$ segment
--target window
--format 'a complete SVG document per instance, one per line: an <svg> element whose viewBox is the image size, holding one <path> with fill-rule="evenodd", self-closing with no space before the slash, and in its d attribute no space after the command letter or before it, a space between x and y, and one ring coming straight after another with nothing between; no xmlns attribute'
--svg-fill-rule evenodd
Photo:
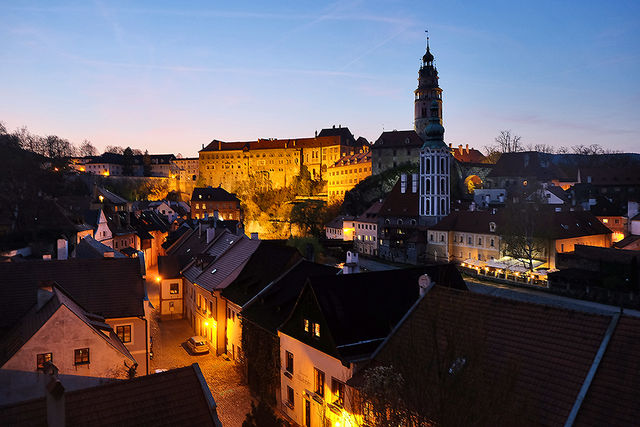
<svg viewBox="0 0 640 427"><path fill-rule="evenodd" d="M179 292L179 283L171 283L170 286L170 294L178 294Z"/></svg>
<svg viewBox="0 0 640 427"><path fill-rule="evenodd" d="M287 351L286 352L286 360L285 371L290 373L293 374L294 364L293 354L291 352Z"/></svg>
<svg viewBox="0 0 640 427"><path fill-rule="evenodd" d="M490 239L490 246L493 247L494 247L494 239Z"/></svg>
<svg viewBox="0 0 640 427"><path fill-rule="evenodd" d="M344 390L345 386L343 382L339 381L332 377L332 387L333 399L334 399L333 403L341 407L344 407Z"/></svg>
<svg viewBox="0 0 640 427"><path fill-rule="evenodd" d="M468 238L468 244L471 245L472 243L472 238L470 235Z"/></svg>
<svg viewBox="0 0 640 427"><path fill-rule="evenodd" d="M292 410L294 407L294 393L293 389L289 386L287 386L287 406L289 406Z"/></svg>
<svg viewBox="0 0 640 427"><path fill-rule="evenodd" d="M314 332L313 330L314 337L319 338L320 336L320 324L318 323L314 323Z"/></svg>
<svg viewBox="0 0 640 427"><path fill-rule="evenodd" d="M45 362L52 362L52 354L50 351L49 353L37 354L37 370L43 370Z"/></svg>
<svg viewBox="0 0 640 427"><path fill-rule="evenodd" d="M309 333L310 333L310 323L308 319L304 319L304 332Z"/></svg>
<svg viewBox="0 0 640 427"><path fill-rule="evenodd" d="M478 245L480 245L481 247L482 243L482 238L479 237L478 240Z"/></svg>
<svg viewBox="0 0 640 427"><path fill-rule="evenodd" d="M83 348L81 349L75 349L74 352L74 364L76 365L89 364L90 362L89 352L89 348Z"/></svg>
<svg viewBox="0 0 640 427"><path fill-rule="evenodd" d="M131 342L131 325L124 325L120 326L116 326L116 333L117 335L123 343L127 343Z"/></svg>
<svg viewBox="0 0 640 427"><path fill-rule="evenodd" d="M324 372L314 368L315 389L314 390L317 395L323 398L324 398L324 384L325 376Z"/></svg>
<svg viewBox="0 0 640 427"><path fill-rule="evenodd" d="M444 234L443 234L441 235L440 236L440 242L444 242Z"/></svg>

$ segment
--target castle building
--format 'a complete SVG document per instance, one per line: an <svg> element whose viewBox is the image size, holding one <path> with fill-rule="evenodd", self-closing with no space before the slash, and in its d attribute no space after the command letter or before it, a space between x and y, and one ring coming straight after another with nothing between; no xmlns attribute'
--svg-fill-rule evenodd
<svg viewBox="0 0 640 427"><path fill-rule="evenodd" d="M361 181L370 176L372 167L371 158L371 154L368 150L358 153L343 157L334 164L328 168L328 198L330 203L341 202L344 198L345 193L350 190Z"/></svg>
<svg viewBox="0 0 640 427"><path fill-rule="evenodd" d="M331 135L294 139L263 139L247 142L224 142L215 140L199 151L200 176L204 185L216 187L220 186L232 190L237 189L239 185L253 179L252 185L263 187L280 188L289 185L300 172L303 166L307 167L313 179L327 179L327 169L342 157L359 151L357 140L345 138L338 133L326 132Z"/></svg>

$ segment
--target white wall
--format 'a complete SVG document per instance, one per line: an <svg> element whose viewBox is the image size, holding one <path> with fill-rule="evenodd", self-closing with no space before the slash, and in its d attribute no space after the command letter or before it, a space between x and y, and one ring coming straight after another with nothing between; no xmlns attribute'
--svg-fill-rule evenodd
<svg viewBox="0 0 640 427"><path fill-rule="evenodd" d="M9 361L1 367L5 369L33 372L37 371L37 354L52 352L53 362L61 374L113 378L126 378L127 372L124 362L132 364L131 360L118 351L98 334L102 333L92 329L65 306L61 306L45 324L40 330L35 333ZM90 364L74 365L74 349L90 348Z"/></svg>
<svg viewBox="0 0 640 427"><path fill-rule="evenodd" d="M344 383L352 377L352 368L345 367L340 360L336 359L285 334L279 332L280 341L281 375L281 394L282 410L299 425L304 425L304 414L305 400L309 400L311 404L311 427L322 427L323 413L332 420L331 425L335 425L336 420L342 426L350 425L348 421L349 416L343 418L335 415L326 405L335 401L331 388L332 378L336 378ZM314 367L324 372L325 376L324 399L323 404L319 404L315 399L309 399L305 394L306 390L312 394L315 390L314 376L315 374ZM294 371L291 379L285 375L286 363L286 350L294 354ZM284 404L288 401L287 386L292 387L294 391L294 408L292 409ZM349 410L351 406L351 394L345 385L345 409Z"/></svg>

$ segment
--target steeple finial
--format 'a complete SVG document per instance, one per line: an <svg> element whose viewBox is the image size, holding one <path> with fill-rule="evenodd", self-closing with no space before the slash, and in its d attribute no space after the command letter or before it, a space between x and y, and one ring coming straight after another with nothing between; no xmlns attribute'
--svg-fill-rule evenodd
<svg viewBox="0 0 640 427"><path fill-rule="evenodd" d="M427 51L429 51L429 38L428 29L425 30L426 35Z"/></svg>

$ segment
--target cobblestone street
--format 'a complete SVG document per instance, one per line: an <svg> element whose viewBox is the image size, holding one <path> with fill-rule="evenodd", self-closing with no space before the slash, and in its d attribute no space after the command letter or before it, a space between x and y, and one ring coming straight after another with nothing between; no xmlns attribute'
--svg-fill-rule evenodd
<svg viewBox="0 0 640 427"><path fill-rule="evenodd" d="M151 335L153 339L153 358L150 371L152 374L157 369L172 369L198 363L216 402L220 419L224 427L233 427L240 426L250 408L251 397L247 387L241 381L240 375L235 364L222 357L215 356L215 352L202 355L191 355L185 347L186 339L195 334L186 320L171 320L159 322L155 311L151 323ZM156 274L148 274L149 280L147 284L150 299L154 307L158 307L157 300L157 291L158 285L151 281Z"/></svg>

